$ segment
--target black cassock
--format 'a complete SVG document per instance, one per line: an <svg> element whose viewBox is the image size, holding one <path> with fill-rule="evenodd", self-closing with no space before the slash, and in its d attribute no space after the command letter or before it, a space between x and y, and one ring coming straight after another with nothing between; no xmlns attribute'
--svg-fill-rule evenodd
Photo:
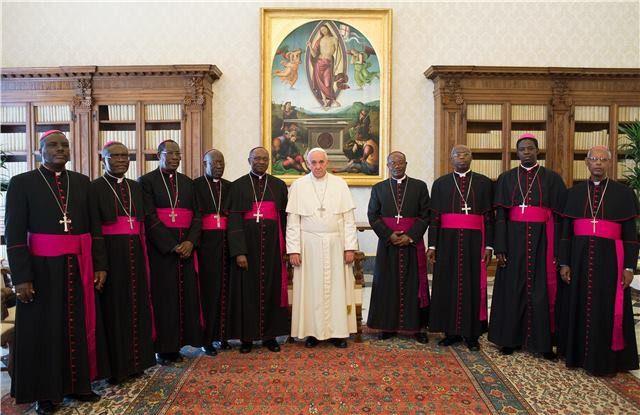
<svg viewBox="0 0 640 415"><path fill-rule="evenodd" d="M215 203L219 205L221 218L228 218L229 198L231 182L221 179L215 182L205 175L194 180L194 185L199 208L203 219L203 228L200 243L198 250L200 288L201 292L202 307L205 323L203 343L210 346L213 341L228 340L229 308L229 255L226 229L216 230L204 230L204 215L213 215L217 213L212 197L216 198ZM213 224L217 226L217 221L213 217Z"/></svg>
<svg viewBox="0 0 640 415"><path fill-rule="evenodd" d="M42 400L61 401L66 394L87 394L91 392L89 363L85 325L84 296L77 255L65 255L52 257L32 256L27 245L27 233L65 235L61 211L52 193L64 206L64 200L68 200L68 217L71 221L69 234L76 235L90 233L90 223L88 198L90 183L88 177L75 172L66 171L56 178L55 173L43 167L39 167L51 187L47 186L40 173L36 170L14 176L11 180L7 194L5 219L8 256L14 285L31 281L35 290L34 301L30 303L17 302L11 393L18 404ZM96 295L96 334L98 378L109 376L109 365L101 319L99 302Z"/></svg>
<svg viewBox="0 0 640 415"><path fill-rule="evenodd" d="M558 352L566 357L566 364L570 367L582 367L596 375L610 374L619 371L638 369L638 357L630 289L623 291L623 309L622 330L624 341L624 350L612 351L614 306L618 284L618 269L615 243L613 239L590 236L578 236L573 233L574 219L587 218L590 222L592 218L588 200L587 184L590 188L591 202L595 214L606 184L604 198L596 219L617 222L621 227L621 239L623 243L624 268L636 269L638 254L638 243L635 219L640 212L637 198L631 189L613 180L609 180L608 186L604 180L596 187L592 181L579 183L569 190L565 210L559 263L571 266L571 280L569 285L561 284L561 300L559 304L559 327Z"/></svg>
<svg viewBox="0 0 640 415"><path fill-rule="evenodd" d="M201 221L192 180L181 173L168 174L157 169L142 176L139 180L143 190L146 218L146 234L151 273L151 288L157 337L155 343L155 351L159 353L170 353L179 351L182 346L189 345L196 347L202 346L202 333L199 285L194 265L194 255L185 260L181 259L173 250L180 242L187 241L193 242L195 254L201 231ZM175 204L176 186L176 176L179 193L176 208L193 211L191 226L187 228L169 228L159 218L156 209L171 209L167 187L171 195L171 199Z"/></svg>
<svg viewBox="0 0 640 415"><path fill-rule="evenodd" d="M547 287L547 240L545 223L525 222L516 222L509 220L509 208L522 209L518 206L523 202L521 193L527 196L525 205L550 209L554 213L555 255L557 258L560 225L559 216L562 211L566 196L566 187L558 174L541 166L536 167L528 171L521 166L500 174L495 189L496 221L495 225L494 246L496 254L505 253L507 257L506 267L497 269L492 299L488 340L502 347L521 347L533 352L543 353L552 351L554 339L552 318ZM560 282L559 275L555 271L554 280L557 286ZM517 181L520 176L520 187Z"/></svg>
<svg viewBox="0 0 640 415"><path fill-rule="evenodd" d="M105 175L93 181L90 190L90 207L92 226L94 271L107 271L107 277L103 290L100 295L111 367L111 377L119 382L156 364L152 338L151 301L143 247L144 240L142 234L132 235L123 234L113 235L103 235L102 226L115 224L117 217L127 217L120 202L132 216L132 219L142 225L145 217L142 189L137 182L125 179L119 183L116 179ZM114 190L121 201L116 198ZM129 188L132 194L129 198ZM128 210L131 202L131 212ZM105 180L109 180L111 187Z"/></svg>
<svg viewBox="0 0 640 415"><path fill-rule="evenodd" d="M278 231L278 221L262 219L258 222L253 218L244 219L245 213L251 211L254 200L254 193L252 189L251 180L259 203L264 191L264 201L274 201L280 220L280 231L284 237L286 226L287 187L283 181L270 175L263 175L262 180L252 174L243 176L232 183L228 236L231 262L230 302L231 308L229 338L240 339L244 341L265 340L290 333L290 314L287 307L281 306L281 274L283 253L280 248ZM247 255L248 271L238 268L235 258L239 255Z"/></svg>
<svg viewBox="0 0 640 415"><path fill-rule="evenodd" d="M426 326L428 322L429 306L421 306L419 299L419 275L417 243L422 240L429 224L429 194L427 186L423 181L408 177L399 184L396 180L390 179L380 182L373 186L368 207L368 221L379 238L377 250L370 305L367 321L367 327L387 331L400 331L415 332ZM415 222L406 233L415 243L405 247L398 247L391 244L389 238L394 232L381 218L391 218L395 223L398 212L395 204L402 205L401 214L404 218L415 218Z"/></svg>
<svg viewBox="0 0 640 415"><path fill-rule="evenodd" d="M487 246L493 246L493 183L487 176L474 172L469 172L463 177L453 173L442 176L435 181L432 188L431 211L431 221L429 231L429 246L435 247L436 253L432 286L432 300L429 327L430 331L443 332L449 335L459 335L468 338L476 338L487 330L486 310L486 302L482 303L480 278L483 255ZM441 228L441 214L466 214L482 215L485 228L485 238L483 246L481 230L461 229ZM464 194L469 211L463 211L465 204L459 193ZM480 317L480 307L484 307L483 321Z"/></svg>

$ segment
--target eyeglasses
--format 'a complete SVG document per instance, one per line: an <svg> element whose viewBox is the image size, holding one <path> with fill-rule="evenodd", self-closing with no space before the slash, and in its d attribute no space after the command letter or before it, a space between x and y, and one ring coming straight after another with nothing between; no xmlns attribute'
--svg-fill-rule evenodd
<svg viewBox="0 0 640 415"><path fill-rule="evenodd" d="M168 156L172 156L181 157L182 155L182 153L181 152L167 151L162 151L161 154L164 154Z"/></svg>
<svg viewBox="0 0 640 415"><path fill-rule="evenodd" d="M609 161L610 159L611 158L595 157L588 157L586 158L588 161L595 162L599 161L602 162Z"/></svg>

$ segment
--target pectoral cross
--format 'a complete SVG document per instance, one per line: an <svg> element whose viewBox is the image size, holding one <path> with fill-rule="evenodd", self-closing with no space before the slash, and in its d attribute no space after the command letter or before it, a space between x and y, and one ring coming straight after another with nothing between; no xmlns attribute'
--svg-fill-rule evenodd
<svg viewBox="0 0 640 415"><path fill-rule="evenodd" d="M127 220L129 222L130 228L132 231L134 227L133 228L133 223L134 221L132 217L130 215Z"/></svg>
<svg viewBox="0 0 640 415"><path fill-rule="evenodd" d="M64 225L64 232L68 232L69 231L68 226L69 223L70 225L72 221L69 219L68 218L66 213L67 212L63 213L63 219L59 221L59 223Z"/></svg>
<svg viewBox="0 0 640 415"><path fill-rule="evenodd" d="M174 223L175 223L175 219L177 215L174 211L173 209L172 209L170 214L169 215L171 219L171 222Z"/></svg>
<svg viewBox="0 0 640 415"><path fill-rule="evenodd" d="M593 232L595 235L596 229L596 225L598 222L599 221L594 218L593 218L591 222L593 226Z"/></svg>
<svg viewBox="0 0 640 415"><path fill-rule="evenodd" d="M396 219L396 223L399 224L400 219L404 217L400 214L400 212L398 212L398 214L395 216L394 216Z"/></svg>
<svg viewBox="0 0 640 415"><path fill-rule="evenodd" d="M517 206L521 208L521 213L524 214L524 211L526 207L528 207L528 205L526 205L524 201L523 200L522 204L521 204Z"/></svg>
<svg viewBox="0 0 640 415"><path fill-rule="evenodd" d="M467 215L469 214L469 212L471 209L465 201L464 206L465 207L460 210L464 211L464 214Z"/></svg>
<svg viewBox="0 0 640 415"><path fill-rule="evenodd" d="M322 206L321 207L317 209L320 213L320 217L323 217L323 214L326 209Z"/></svg>
<svg viewBox="0 0 640 415"><path fill-rule="evenodd" d="M256 217L256 223L259 223L260 221L260 217L265 216L261 214L259 208L256 213L253 214L254 217Z"/></svg>
<svg viewBox="0 0 640 415"><path fill-rule="evenodd" d="M217 228L220 228L221 224L220 220L220 216L219 214L215 214L214 217L216 219L217 223Z"/></svg>

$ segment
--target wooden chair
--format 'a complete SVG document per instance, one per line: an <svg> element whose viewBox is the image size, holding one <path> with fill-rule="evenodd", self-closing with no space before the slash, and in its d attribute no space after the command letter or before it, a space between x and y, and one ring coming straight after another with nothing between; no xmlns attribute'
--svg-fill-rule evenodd
<svg viewBox="0 0 640 415"><path fill-rule="evenodd" d="M6 301L13 291L5 286L5 279L9 274L8 269L3 268L0 278L1 308L2 306L2 322L0 328L0 345L3 347L8 347L9 351L6 356L2 356L2 360L7 362L6 367L2 367L2 371L10 370L11 362L11 354L13 346L13 341L15 329L15 314L16 306L7 307Z"/></svg>

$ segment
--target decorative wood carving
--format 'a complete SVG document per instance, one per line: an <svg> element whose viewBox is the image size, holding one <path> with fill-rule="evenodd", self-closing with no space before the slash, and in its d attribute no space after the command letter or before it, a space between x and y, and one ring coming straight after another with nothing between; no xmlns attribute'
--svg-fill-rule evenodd
<svg viewBox="0 0 640 415"><path fill-rule="evenodd" d="M510 144L512 125L512 120L507 119L512 104L547 105L546 135L547 140L546 157L546 166L558 171L570 186L572 182L573 161L576 156L574 149L574 124L573 115L575 106L609 106L612 114L608 126L612 149L617 141L617 110L620 105L640 106L640 68L581 68L525 67L453 66L432 66L423 74L434 83L435 113L435 153L436 178L449 171L448 157L451 146L466 141L467 126L466 109L469 104L501 104L503 109L502 120L496 123L502 126L502 148L477 149L482 157L501 158L503 168L508 168L513 155ZM473 128L480 128L476 122ZM526 126L517 128L531 128Z"/></svg>
<svg viewBox="0 0 640 415"><path fill-rule="evenodd" d="M144 105L151 103L163 104L167 103L180 104L184 106L180 128L185 149L184 172L193 177L200 175L202 152L212 146L211 84L223 74L215 65L163 65L159 66L89 66L42 68L2 68L1 96L2 102L10 102L41 105L66 103L72 107L72 120L69 127L74 140L74 169L94 177L98 174L98 156L94 149L99 148L101 122L98 108L102 105L135 103L137 107L135 127L138 143L143 143L145 135ZM145 154L142 148L136 148L136 160L145 161ZM27 133L36 129L34 120L28 118Z"/></svg>
<svg viewBox="0 0 640 415"><path fill-rule="evenodd" d="M200 110L204 109L205 102L204 87L204 82L202 77L191 77L188 81L188 88L189 94L184 97L184 103L185 109L190 110Z"/></svg>

